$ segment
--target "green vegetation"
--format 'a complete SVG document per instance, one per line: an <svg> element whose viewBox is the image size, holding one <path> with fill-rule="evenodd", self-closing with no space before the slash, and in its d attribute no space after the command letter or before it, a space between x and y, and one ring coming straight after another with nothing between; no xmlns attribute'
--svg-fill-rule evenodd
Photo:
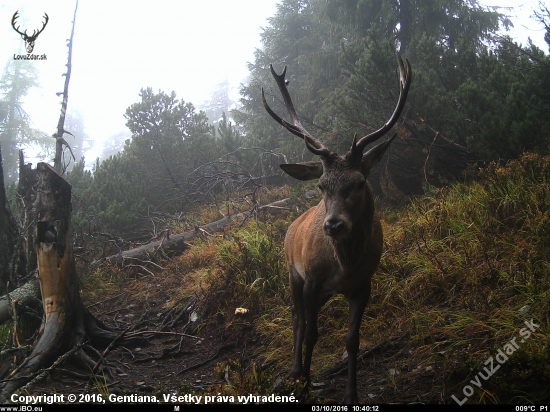
<svg viewBox="0 0 550 412"><path fill-rule="evenodd" d="M504 164L494 163L480 172L480 180L440 190L432 197L416 200L399 221L386 227L387 250L375 280L374 298L371 304L384 333L405 327L426 358L439 361L445 365L449 388L461 399L462 388L484 367L484 362L512 338L518 337L525 320L533 319L540 327L509 359L494 377L483 384L486 398L481 402L535 402L547 396L549 379L546 368L550 360L548 318L550 299L550 280L549 276L550 250L548 243L550 192L550 158L527 153L519 159Z"/></svg>
<svg viewBox="0 0 550 412"><path fill-rule="evenodd" d="M333 150L343 154L349 149L354 133L362 136L380 127L389 118L397 98L396 49L412 63L413 80L403 117L396 129L399 136L392 145L384 172L375 170L373 178L376 194L396 199L425 194L427 185L439 187L460 178L468 162L516 158L525 151L548 152L550 74L547 54L533 45L521 46L495 33L510 22L496 11L484 8L476 1L427 1L423 2L359 0L346 1L304 0L282 0L262 35L263 49L257 51L255 61L250 65L251 81L241 89L241 109L232 113L249 141L285 153L291 160L310 160L311 156L300 140L289 135L274 122L264 110L259 91L263 86L270 106L283 117L287 114L268 68L271 63L279 74L286 64L289 92L305 127Z"/></svg>
<svg viewBox="0 0 550 412"><path fill-rule="evenodd" d="M348 149L354 133L365 134L365 129L378 128L391 112L396 98L396 80L395 49L410 60L413 70L413 82L405 110L406 116L400 135L421 140L427 146L434 137L434 131L465 147L481 159L490 160L500 157L514 158L526 150L545 149L548 130L548 99L545 93L550 87L550 80L546 54L535 46L521 47L507 39L494 36L499 27L507 27L510 23L502 14L482 8L477 1L427 1L420 3L365 0L339 1L311 0L284 0L278 6L278 10L263 34L264 49L256 53L256 60L251 67L252 80L241 90L243 110L236 115L247 135L259 142L269 142L270 147L290 153L303 150L298 141L283 134L269 119L263 108L258 90L260 86L267 89L271 105L279 100L267 66L272 62L279 73L288 64L289 88L296 106L310 130L340 152ZM280 103L277 112L286 112Z"/></svg>
<svg viewBox="0 0 550 412"><path fill-rule="evenodd" d="M550 158L527 153L519 159L505 163L493 163L479 172L479 179L439 190L432 196L418 199L403 209L383 212L383 216L392 216L392 224L384 220L385 252L373 282L373 295L362 322L361 347L370 348L381 342L403 336L404 347L411 355L399 360L395 368L412 373L419 368L436 368L442 379L421 401L427 402L440 391L446 393L444 400L452 403L451 394L463 400L462 389L486 366L485 362L516 337L519 347L492 377L482 383L482 390L477 390L468 402L479 403L537 402L548 396L549 379L547 366L550 361L548 316L550 308L550 249L548 244L550 225ZM218 365L216 370L240 370L239 386L229 388L215 387L212 393L223 390L225 394L261 393L272 385L277 375L287 373L291 364L292 339L287 272L282 249L283 231L293 217L286 215L268 218L270 223L251 222L228 236L194 246L191 254L182 256L177 265L185 265L188 277L202 283L205 312L211 321L223 323L228 333L242 333L243 324L252 324L264 343L259 354L263 360L275 362L256 382L254 364L246 368L236 360ZM319 321L320 338L313 365L313 374L319 374L339 361L347 328L347 302L337 295L323 308ZM402 374L391 377L396 400L402 400L400 390L407 378ZM530 320L539 326L522 344L520 332ZM238 306L250 309L245 321L233 313ZM193 285L188 282L184 289L193 290ZM287 385L280 393L292 392Z"/></svg>

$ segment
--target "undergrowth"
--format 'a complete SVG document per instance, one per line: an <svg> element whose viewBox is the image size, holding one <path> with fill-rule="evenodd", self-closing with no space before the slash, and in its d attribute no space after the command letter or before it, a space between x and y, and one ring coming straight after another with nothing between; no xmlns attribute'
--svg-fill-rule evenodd
<svg viewBox="0 0 550 412"><path fill-rule="evenodd" d="M524 339L516 353L512 351L504 365L469 397L469 402L539 402L549 396L550 378L547 367L550 362L548 331L550 287L549 267L550 263L550 158L527 154L504 165L494 163L480 173L480 180L469 184L459 184L438 190L432 197L419 199L406 209L401 219L391 225L385 225L385 252L374 280L373 296L369 312L375 315L380 338L386 334L407 331L414 345L421 350L423 360L442 364L447 378L447 396L455 395L460 400L464 399L463 389L485 366L485 362L514 337L519 338L525 321L533 321L540 326L528 339Z"/></svg>
<svg viewBox="0 0 550 412"><path fill-rule="evenodd" d="M495 163L480 171L478 180L443 188L400 209L383 211L384 251L380 265L373 279L372 296L361 325L361 347L366 349L400 336L399 352L386 364L370 369L368 373L377 374L393 392L389 400L409 401L402 391L406 385L415 385L425 371L438 371L426 390L413 393L415 401L455 402L452 396L470 403L511 403L542 402L550 397L550 349L549 342L550 284L550 158L528 153L519 159L503 164ZM284 233L293 219L318 201L319 195L301 196L312 187L304 185L292 190L290 211L247 222L243 227L197 242L167 269L181 274L185 281L169 292L175 297L196 294L204 321L222 325L227 334L239 337L251 330L258 335L262 344L258 352L260 363L237 359L219 363L214 372L227 382L209 388L212 393L245 394L285 393L297 389L280 383L290 370L292 359L292 333L287 269L283 249ZM314 354L312 373L314 377L343 359L348 316L347 302L340 296L334 296L321 311L318 324L320 335ZM491 357L497 362L497 356L514 337L517 346L494 374L485 380L479 377ZM526 321L539 326L525 338ZM247 309L247 314L235 314L237 308Z"/></svg>

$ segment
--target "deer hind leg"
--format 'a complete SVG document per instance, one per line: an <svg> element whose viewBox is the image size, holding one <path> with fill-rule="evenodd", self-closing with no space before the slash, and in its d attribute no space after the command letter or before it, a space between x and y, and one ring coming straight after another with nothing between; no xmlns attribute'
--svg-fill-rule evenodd
<svg viewBox="0 0 550 412"><path fill-rule="evenodd" d="M303 292L304 288L304 283L300 275L291 269L290 272L290 286L293 304L291 309L292 315L293 338L294 342L294 364L290 376L294 379L299 379L302 375L302 348L306 327L305 315L304 298Z"/></svg>
<svg viewBox="0 0 550 412"><path fill-rule="evenodd" d="M370 284L368 288L364 293L356 295L349 299L349 306L350 312L348 332L346 338L346 348L348 355L348 378L344 401L347 404L357 404L358 400L357 391L356 372L357 356L359 348L359 331L363 313L370 297Z"/></svg>

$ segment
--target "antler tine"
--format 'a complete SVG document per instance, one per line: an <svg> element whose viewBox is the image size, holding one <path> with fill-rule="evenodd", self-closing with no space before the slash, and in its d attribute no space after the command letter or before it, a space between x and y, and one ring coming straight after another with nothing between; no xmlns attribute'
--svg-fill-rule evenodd
<svg viewBox="0 0 550 412"><path fill-rule="evenodd" d="M315 154L322 156L327 156L330 154L330 150L320 141L309 133L302 125L298 117L291 98L285 83L285 78L287 67L286 65L283 71L279 76L276 72L271 64L270 69L273 76L283 97L284 102L288 112L292 119L294 124L292 125L287 122L276 114L269 106L265 98L264 91L262 87L262 100L265 108L271 117L293 134L303 139L304 139L307 148Z"/></svg>
<svg viewBox="0 0 550 412"><path fill-rule="evenodd" d="M18 28L15 27L16 21L19 16L18 15L18 11L16 11L13 16L12 19L12 26L17 33L23 36L26 32L24 33L20 32L19 29L20 26L16 27Z"/></svg>
<svg viewBox="0 0 550 412"><path fill-rule="evenodd" d="M48 13L44 13L45 21L43 24L42 30L41 28L36 35L37 36L43 31L47 24L49 20L49 18L47 14Z"/></svg>
<svg viewBox="0 0 550 412"><path fill-rule="evenodd" d="M305 138L303 134L299 129L285 121L280 117L271 109L266 100L264 90L262 86L261 90L262 100L264 107L270 116L275 120L281 125L283 126L292 133L301 138Z"/></svg>
<svg viewBox="0 0 550 412"><path fill-rule="evenodd" d="M383 127L370 134L363 137L355 144L352 147L351 152L357 154L361 154L367 145L377 140L389 131L394 125L398 119L404 107L412 78L411 67L408 59L406 59L407 68L405 68L403 61L399 53L396 53L400 72L400 94L398 102L392 115Z"/></svg>

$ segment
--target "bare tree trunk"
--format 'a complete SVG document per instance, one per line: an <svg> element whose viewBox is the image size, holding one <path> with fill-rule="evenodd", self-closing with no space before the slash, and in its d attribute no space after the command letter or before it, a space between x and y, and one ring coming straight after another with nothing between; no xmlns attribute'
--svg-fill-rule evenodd
<svg viewBox="0 0 550 412"><path fill-rule="evenodd" d="M0 403L4 402L12 393L28 382L39 369L50 366L55 359L67 351L85 343L88 337L92 342L111 343L119 334L109 330L92 316L83 306L79 293L78 280L72 246L71 211L71 186L49 164L39 162L36 173L36 201L34 207L36 214L36 222L34 235L42 300L45 317L40 338L31 353L19 368L10 374L10 379L0 390ZM89 369L97 367L96 360L92 360L80 347L75 353L76 358Z"/></svg>
<svg viewBox="0 0 550 412"><path fill-rule="evenodd" d="M72 49L76 16L78 5L78 0L75 7L70 38L67 46L69 49L68 54L67 71L65 74L65 83L63 93L63 97L61 113L58 123L57 130L54 136L56 139L56 150L54 160L54 169L60 174L64 173L65 166L62 161L63 147L66 146L70 151L72 158L76 161L71 148L62 136L66 133L72 135L72 134L64 129L64 125L67 111L69 85L72 68Z"/></svg>

